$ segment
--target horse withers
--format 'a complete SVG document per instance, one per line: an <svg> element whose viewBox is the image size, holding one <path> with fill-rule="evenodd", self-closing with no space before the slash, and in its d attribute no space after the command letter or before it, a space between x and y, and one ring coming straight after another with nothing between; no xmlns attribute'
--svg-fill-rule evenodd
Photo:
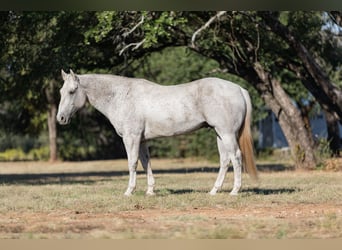
<svg viewBox="0 0 342 250"><path fill-rule="evenodd" d="M163 86L144 79L129 78L120 76L101 74L89 74L77 75L71 69L69 75L62 70L62 75L64 83L60 91L61 97L58 109L57 120L62 125L68 124L73 114L85 105L86 100L109 119L118 134L122 137L127 153L129 173L129 182L125 195L130 196L136 188L136 169L139 158L147 174L147 195L153 195L155 182L152 172L149 153L146 142L152 138L173 136L188 133L203 127L209 126L216 131L218 149L220 157L220 169L214 186L209 193L214 196L222 186L230 162L232 163L234 172L234 184L230 195L237 195L241 185L241 169L243 164L248 172L253 178L257 176L250 126L252 109L250 97L247 91L236 84L219 78L205 78L182 84L170 86Z"/></svg>

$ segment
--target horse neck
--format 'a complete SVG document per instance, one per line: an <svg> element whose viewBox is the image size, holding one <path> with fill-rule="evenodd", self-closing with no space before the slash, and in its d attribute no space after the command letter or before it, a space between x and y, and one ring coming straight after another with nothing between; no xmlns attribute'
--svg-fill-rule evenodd
<svg viewBox="0 0 342 250"><path fill-rule="evenodd" d="M80 83L81 87L85 92L88 100L92 106L93 106L102 113L108 117L108 109L114 105L115 105L115 96L119 95L125 91L125 84L120 83L120 77L99 75L79 75Z"/></svg>

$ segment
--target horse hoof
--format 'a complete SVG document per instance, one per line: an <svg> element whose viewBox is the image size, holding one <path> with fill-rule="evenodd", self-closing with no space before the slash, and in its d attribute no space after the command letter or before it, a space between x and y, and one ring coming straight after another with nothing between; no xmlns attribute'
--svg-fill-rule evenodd
<svg viewBox="0 0 342 250"><path fill-rule="evenodd" d="M216 187L213 187L211 191L208 193L213 196L214 195L216 195L218 190L220 189Z"/></svg>
<svg viewBox="0 0 342 250"><path fill-rule="evenodd" d="M134 194L135 188L136 187L128 187L125 193L123 194L126 196L132 196L133 192Z"/></svg>
<svg viewBox="0 0 342 250"><path fill-rule="evenodd" d="M238 194L238 192L232 192L234 191L230 192L230 195L233 196L237 196Z"/></svg>
<svg viewBox="0 0 342 250"><path fill-rule="evenodd" d="M217 194L217 191L211 191L210 190L209 195L213 196Z"/></svg>
<svg viewBox="0 0 342 250"><path fill-rule="evenodd" d="M154 196L156 194L152 191L151 193L151 191L147 191L146 194L148 196Z"/></svg>
<svg viewBox="0 0 342 250"><path fill-rule="evenodd" d="M123 194L127 197L132 196L133 192L133 190L128 190Z"/></svg>

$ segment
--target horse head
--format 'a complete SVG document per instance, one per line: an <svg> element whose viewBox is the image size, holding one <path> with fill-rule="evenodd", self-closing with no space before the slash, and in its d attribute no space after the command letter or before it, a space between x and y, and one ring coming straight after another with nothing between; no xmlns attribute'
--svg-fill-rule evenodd
<svg viewBox="0 0 342 250"><path fill-rule="evenodd" d="M81 108L85 105L86 99L86 95L84 91L80 86L80 80L78 76L71 70L69 75L62 70L61 72L64 83L61 89L60 88L60 93L61 97L58 109L57 117L57 121L62 125L67 125L70 121L72 116Z"/></svg>

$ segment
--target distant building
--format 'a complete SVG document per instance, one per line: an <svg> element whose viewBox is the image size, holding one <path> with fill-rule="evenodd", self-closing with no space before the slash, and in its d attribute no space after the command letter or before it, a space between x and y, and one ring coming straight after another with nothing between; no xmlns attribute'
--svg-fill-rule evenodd
<svg viewBox="0 0 342 250"><path fill-rule="evenodd" d="M258 147L262 149L263 148L280 148L289 147L286 139L276 117L273 112L269 110L267 117L259 122L259 130ZM327 138L327 129L325 117L323 113L321 113L309 119L310 121L312 132L315 138ZM342 135L342 126L339 122L340 137ZM342 141L342 137L340 138Z"/></svg>

